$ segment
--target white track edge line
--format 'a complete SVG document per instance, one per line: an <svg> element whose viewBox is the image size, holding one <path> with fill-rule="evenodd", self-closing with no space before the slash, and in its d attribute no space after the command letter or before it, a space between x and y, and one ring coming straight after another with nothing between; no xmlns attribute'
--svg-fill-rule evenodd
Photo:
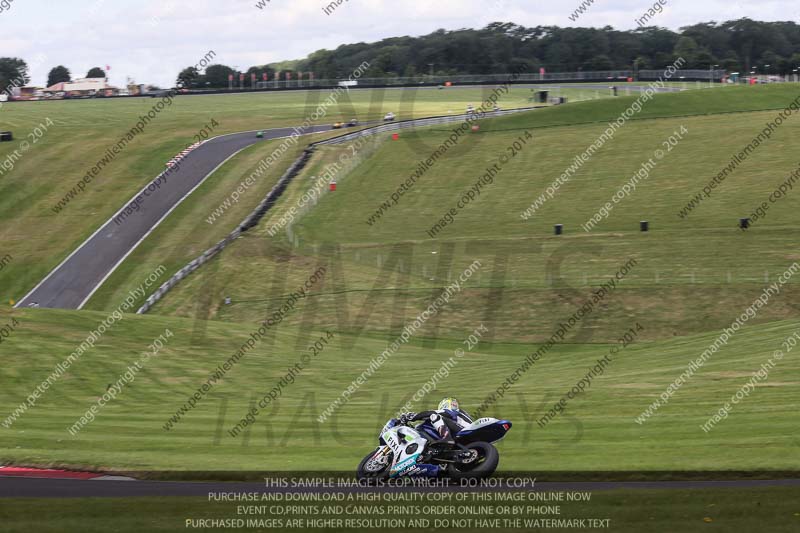
<svg viewBox="0 0 800 533"><path fill-rule="evenodd" d="M83 307L94 294L125 260L163 221L170 214L190 195L221 167L231 159L250 146L246 146L232 154L208 173L190 190L186 193L154 224L150 228L105 275L96 285L85 299L80 304L76 309L80 311Z"/></svg>
<svg viewBox="0 0 800 533"><path fill-rule="evenodd" d="M51 277L68 261L90 241L104 228L111 222L124 210L140 195L144 192L146 188L160 178L160 177L169 170L164 170L155 178L149 181L136 193L116 212L107 220L101 224L99 228L94 232L74 250L32 289L13 307L18 309L22 302L30 296L43 284Z"/></svg>
<svg viewBox="0 0 800 533"><path fill-rule="evenodd" d="M255 146L256 142L240 149L232 154L213 169L199 182L173 205L128 251L95 286L90 293L80 304L76 310L81 310L84 306L106 281L115 271L161 223L162 221L212 175L231 159L246 149ZM277 137L264 140L271 141L289 138L293 136L289 136ZM311 134L316 133L322 132L312 132ZM108 222L102 226L103 228Z"/></svg>
<svg viewBox="0 0 800 533"><path fill-rule="evenodd" d="M49 279L68 261L101 231L105 227L117 217L134 200L152 183L161 177L168 170L164 170L155 178L149 181L135 194L116 212L107 220L101 224L99 228L94 232L82 243L54 268L32 289L21 298L13 308L17 308ZM249 132L239 132L222 135L205 140L201 145L219 138L237 134L238 133L251 133ZM261 130L251 130L254 131L275 131L289 128L280 127ZM274 140L287 138L287 136L264 140ZM315 134L321 132L311 132ZM208 177L206 176L203 181Z"/></svg>

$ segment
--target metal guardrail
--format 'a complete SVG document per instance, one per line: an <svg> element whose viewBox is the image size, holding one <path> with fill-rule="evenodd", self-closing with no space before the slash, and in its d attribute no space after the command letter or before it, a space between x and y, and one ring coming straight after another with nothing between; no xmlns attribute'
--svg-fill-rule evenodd
<svg viewBox="0 0 800 533"><path fill-rule="evenodd" d="M265 197L247 218L234 230L223 239L183 267L158 288L154 293L150 295L141 307L137 310L137 314L145 314L168 292L176 285L218 254L245 232L254 227L279 197L291 181L304 167L314 150L310 145L300 157L296 159Z"/></svg>
<svg viewBox="0 0 800 533"><path fill-rule="evenodd" d="M627 70L591 71L514 74L507 73L499 74L442 76L444 75L385 78L359 78L354 88L361 86L376 87L442 85L448 83L457 84L472 84L511 83L517 84L526 82L535 83L564 81L569 82L635 79L639 81L654 80L664 77L664 69L643 69L637 71ZM349 80L328 77L327 79L314 79L256 82L256 89L287 89L325 87L335 87ZM693 69L675 70L669 81L676 82L683 79L697 80L722 79L727 72L723 70ZM244 85L238 87L234 85L231 90L252 90L252 88Z"/></svg>
<svg viewBox="0 0 800 533"><path fill-rule="evenodd" d="M411 128L423 127L444 124L463 122L476 116L473 114L461 114L427 118L423 119L415 119L404 121L391 122L381 125L365 129L352 133L317 142L311 145L312 146L340 144L366 136ZM518 108L507 110L486 112L480 119L491 118L533 110L544 106L536 106L532 107Z"/></svg>

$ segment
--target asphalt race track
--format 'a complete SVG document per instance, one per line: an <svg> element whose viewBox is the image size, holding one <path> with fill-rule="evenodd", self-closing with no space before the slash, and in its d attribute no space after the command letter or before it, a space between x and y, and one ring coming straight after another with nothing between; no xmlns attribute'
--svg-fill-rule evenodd
<svg viewBox="0 0 800 533"><path fill-rule="evenodd" d="M128 206L128 202L96 232L81 245L30 292L17 303L15 307L27 307L37 303L39 307L48 308L80 309L94 292L116 268L163 219L224 162L243 149L264 140L288 137L295 131L292 127L264 130L264 139L257 138L255 131L238 133L213 138L193 150L181 161L179 169L169 174L166 183L145 199L139 210L118 224L112 219ZM328 131L333 128L329 125L308 127L304 134Z"/></svg>
<svg viewBox="0 0 800 533"><path fill-rule="evenodd" d="M308 487L291 489L266 487L264 482L252 483L217 482L171 482L101 479L91 480L0 477L0 498L69 498L102 497L122 498L131 497L207 497L209 493L259 493L373 491L377 489L355 487L344 489ZM535 484L534 491L593 491L627 489L639 490L654 489L700 489L745 488L789 486L800 487L800 479L777 480L686 481L618 482L543 482ZM379 490L421 491L476 490L444 487L426 488L410 486L389 488Z"/></svg>

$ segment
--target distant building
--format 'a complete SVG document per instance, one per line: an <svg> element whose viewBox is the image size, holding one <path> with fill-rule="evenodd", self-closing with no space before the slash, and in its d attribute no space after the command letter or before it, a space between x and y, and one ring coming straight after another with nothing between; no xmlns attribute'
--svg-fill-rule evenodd
<svg viewBox="0 0 800 533"><path fill-rule="evenodd" d="M44 97L44 92L41 87L29 86L25 86L21 87L12 87L10 95L13 100L36 100Z"/></svg>
<svg viewBox="0 0 800 533"><path fill-rule="evenodd" d="M85 78L67 82L58 83L44 90L44 92L53 95L68 97L115 96L119 94L119 89L108 84L105 78Z"/></svg>
<svg viewBox="0 0 800 533"><path fill-rule="evenodd" d="M144 94L147 92L147 88L145 84L141 84L129 83L127 89L128 95L132 96L136 96Z"/></svg>

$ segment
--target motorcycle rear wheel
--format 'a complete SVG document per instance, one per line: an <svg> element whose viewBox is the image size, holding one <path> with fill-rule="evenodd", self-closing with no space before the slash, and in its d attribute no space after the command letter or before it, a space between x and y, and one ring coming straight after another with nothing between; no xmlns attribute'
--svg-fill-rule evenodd
<svg viewBox="0 0 800 533"><path fill-rule="evenodd" d="M480 479L487 478L495 472L499 462L499 452L492 444L484 442L476 442L466 445L467 449L477 452L477 457L469 462L460 462L449 465L448 470L448 474L453 480L468 479Z"/></svg>

